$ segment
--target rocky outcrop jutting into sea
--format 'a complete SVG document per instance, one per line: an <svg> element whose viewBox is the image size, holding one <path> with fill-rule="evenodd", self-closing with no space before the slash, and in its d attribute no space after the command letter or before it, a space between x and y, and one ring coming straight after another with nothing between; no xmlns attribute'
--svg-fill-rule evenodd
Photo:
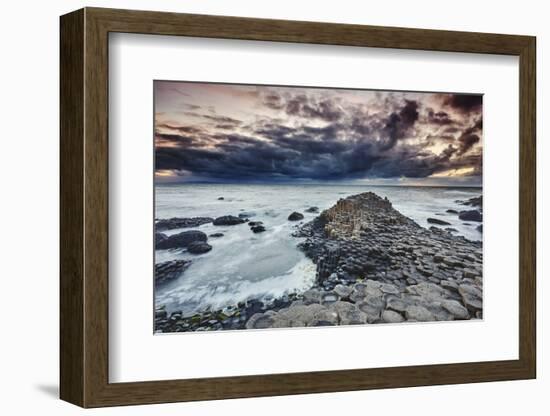
<svg viewBox="0 0 550 416"><path fill-rule="evenodd" d="M343 199L309 223L301 227L294 235L307 238L300 246L317 265L317 285L287 308L255 314L247 321L246 328L333 325L412 321L428 321L482 318L482 247L480 242L473 242L435 227L423 228L394 209L389 201L369 192Z"/></svg>
<svg viewBox="0 0 550 416"><path fill-rule="evenodd" d="M298 227L293 236L306 239L298 245L317 266L315 286L303 293L289 295L268 305L254 300L223 311L215 311L186 318L176 315L175 319L158 310L157 330L165 332L218 329L252 329L357 324L394 323L409 321L440 321L482 318L482 243L468 240L437 227L424 228L394 209L390 201L371 192L367 192L340 200L331 208L324 211L312 221Z"/></svg>

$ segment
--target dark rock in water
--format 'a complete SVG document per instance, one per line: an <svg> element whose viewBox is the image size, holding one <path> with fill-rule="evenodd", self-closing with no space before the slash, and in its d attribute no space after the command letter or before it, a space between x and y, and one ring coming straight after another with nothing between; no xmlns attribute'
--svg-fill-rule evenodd
<svg viewBox="0 0 550 416"><path fill-rule="evenodd" d="M225 235L222 233L213 233L208 236L210 237L217 238L222 237Z"/></svg>
<svg viewBox="0 0 550 416"><path fill-rule="evenodd" d="M168 238L165 234L161 233L155 233L155 247L157 247L159 243L167 239Z"/></svg>
<svg viewBox="0 0 550 416"><path fill-rule="evenodd" d="M482 216L480 212L476 210L470 210L466 211L461 211L459 214L459 219L463 220L464 221L470 221L481 222L482 220Z"/></svg>
<svg viewBox="0 0 550 416"><path fill-rule="evenodd" d="M244 219L251 217L254 217L256 214L252 212L242 212L238 214L238 217Z"/></svg>
<svg viewBox="0 0 550 416"><path fill-rule="evenodd" d="M252 221L248 222L248 224L251 228L252 227L263 225L263 222L259 221Z"/></svg>
<svg viewBox="0 0 550 416"><path fill-rule="evenodd" d="M477 226L476 229L477 231L482 232L483 232L483 225L481 224Z"/></svg>
<svg viewBox="0 0 550 416"><path fill-rule="evenodd" d="M458 214L458 211L457 211L453 209L449 209L445 211L448 213L454 214Z"/></svg>
<svg viewBox="0 0 550 416"><path fill-rule="evenodd" d="M205 242L201 242L197 241L198 242L193 242L188 245L187 248L188 252L189 252L193 254L202 254L207 252L211 250L213 248L209 244Z"/></svg>
<svg viewBox="0 0 550 416"><path fill-rule="evenodd" d="M227 216L222 216L217 218L213 221L213 225L235 225L244 223L245 221L241 218L235 216L229 215L225 215Z"/></svg>
<svg viewBox="0 0 550 416"><path fill-rule="evenodd" d="M439 225L451 225L450 223L439 219L433 218L428 218L427 221L429 223Z"/></svg>
<svg viewBox="0 0 550 416"><path fill-rule="evenodd" d="M174 279L178 277L188 268L192 261L184 260L175 260L173 261L169 261L157 264L155 264L155 284L158 285Z"/></svg>
<svg viewBox="0 0 550 416"><path fill-rule="evenodd" d="M218 197L218 200L224 200L224 197Z"/></svg>
<svg viewBox="0 0 550 416"><path fill-rule="evenodd" d="M482 208L483 206L482 196L478 196L480 197L474 197L469 199L465 201L456 201L463 205L467 205L469 206Z"/></svg>
<svg viewBox="0 0 550 416"><path fill-rule="evenodd" d="M194 242L207 242L207 235L200 231L190 230L192 231L186 231L176 234L169 236L165 239L159 242L156 246L157 249L186 248L190 244Z"/></svg>
<svg viewBox="0 0 550 416"><path fill-rule="evenodd" d="M300 213L296 212L294 212L290 214L288 218L289 221L298 221L304 219L304 215Z"/></svg>
<svg viewBox="0 0 550 416"><path fill-rule="evenodd" d="M305 211L305 212L310 213L317 213L319 212L319 208L315 206L314 206L307 208Z"/></svg>
<svg viewBox="0 0 550 416"><path fill-rule="evenodd" d="M188 228L197 227L204 224L213 222L213 218L207 217L194 217L192 218L180 218L162 219L157 221L155 225L156 230L159 231L175 229L180 228Z"/></svg>
<svg viewBox="0 0 550 416"><path fill-rule="evenodd" d="M255 225L257 226L252 226L251 229L254 233L260 233L266 231L265 227L261 225Z"/></svg>

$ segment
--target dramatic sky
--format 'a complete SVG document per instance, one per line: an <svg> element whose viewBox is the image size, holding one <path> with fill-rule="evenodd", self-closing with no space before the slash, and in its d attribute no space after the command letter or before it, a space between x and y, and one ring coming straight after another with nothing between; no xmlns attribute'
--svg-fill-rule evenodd
<svg viewBox="0 0 550 416"><path fill-rule="evenodd" d="M478 95L284 87L155 81L155 177L157 182L277 182L430 185L481 185L482 147L482 97Z"/></svg>

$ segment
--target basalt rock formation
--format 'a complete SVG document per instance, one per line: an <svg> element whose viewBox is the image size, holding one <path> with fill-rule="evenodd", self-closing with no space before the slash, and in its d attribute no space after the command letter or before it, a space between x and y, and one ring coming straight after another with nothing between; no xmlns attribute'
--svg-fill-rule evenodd
<svg viewBox="0 0 550 416"><path fill-rule="evenodd" d="M303 293L290 294L267 303L250 300L229 310L210 311L190 317L168 316L160 310L155 329L162 332L233 329L250 329L385 323L398 323L408 321L443 321L481 318L483 285L482 272L482 242L472 241L437 227L424 228L394 209L390 201L369 192L342 199L311 221L299 227L293 236L305 239L298 245L317 266L316 285Z"/></svg>

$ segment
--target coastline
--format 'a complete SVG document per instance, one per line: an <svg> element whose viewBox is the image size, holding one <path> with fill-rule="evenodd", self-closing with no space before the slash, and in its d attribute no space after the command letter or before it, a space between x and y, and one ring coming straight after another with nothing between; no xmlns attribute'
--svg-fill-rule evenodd
<svg viewBox="0 0 550 416"><path fill-rule="evenodd" d="M291 293L276 299L251 299L227 308L185 316L177 311L169 313L161 307L155 309L155 332L174 332L295 327L362 324L394 323L409 321L441 321L482 318L482 243L454 235L452 231L436 227L424 228L395 209L390 202L369 191L343 199L308 222L298 227L293 237L306 238L298 246L317 266L316 280L314 286L302 293ZM170 271L176 274L184 272L186 265L184 261ZM193 243L197 250L207 250L207 242Z"/></svg>

